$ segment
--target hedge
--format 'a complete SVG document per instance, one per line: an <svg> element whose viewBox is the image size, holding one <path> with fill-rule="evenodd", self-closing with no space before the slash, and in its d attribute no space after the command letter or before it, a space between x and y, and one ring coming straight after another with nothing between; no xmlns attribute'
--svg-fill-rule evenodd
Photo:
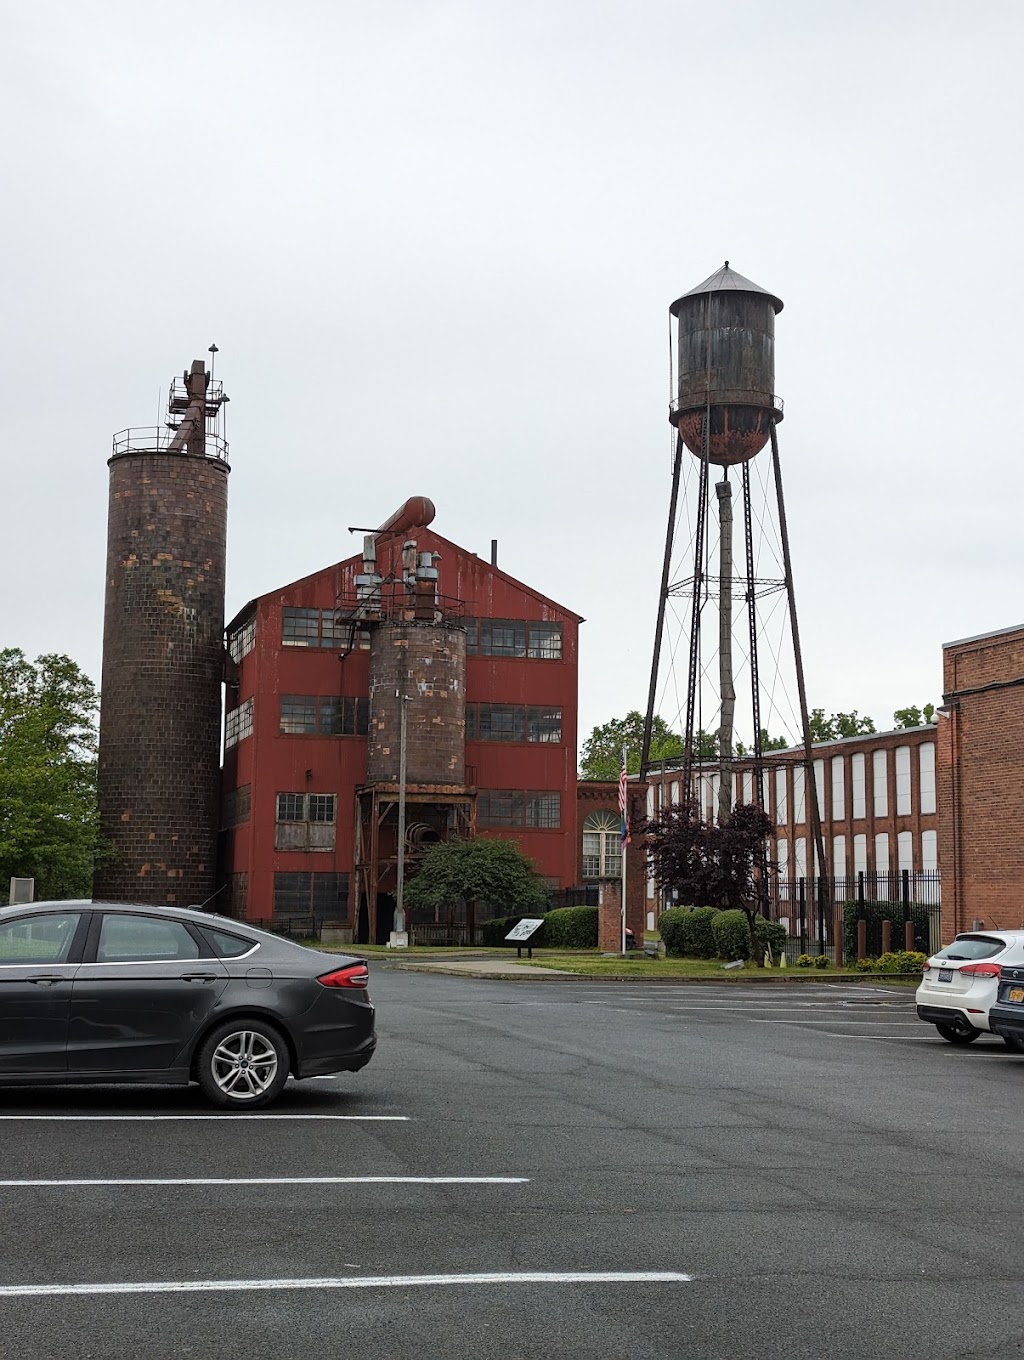
<svg viewBox="0 0 1024 1360"><path fill-rule="evenodd" d="M784 952L788 938L786 928L779 922L769 920L759 915L755 918L754 927L759 950L762 955L770 949L772 960L777 962Z"/></svg>
<svg viewBox="0 0 1024 1360"><path fill-rule="evenodd" d="M903 903L869 900L861 904L847 901L843 907L843 940L844 956L848 959L857 959L858 922L862 910L866 928L867 955L876 956L881 953L882 935L882 920L889 919L891 923L890 944L894 950L902 949L904 944ZM927 948L929 940L929 908L925 904L909 903L909 914L914 926L915 943Z"/></svg>
<svg viewBox="0 0 1024 1360"><path fill-rule="evenodd" d="M750 939L747 916L742 910L735 909L716 913L711 925L717 952L721 957L728 959L748 959L750 955Z"/></svg>
<svg viewBox="0 0 1024 1360"><path fill-rule="evenodd" d="M554 909L544 915L543 942L546 947L574 949L596 948L598 943L598 907L581 906Z"/></svg>
<svg viewBox="0 0 1024 1360"><path fill-rule="evenodd" d="M661 914L658 921L659 932L666 948L666 953L671 956L713 958L717 952L712 929L712 921L718 913L715 908L670 908Z"/></svg>

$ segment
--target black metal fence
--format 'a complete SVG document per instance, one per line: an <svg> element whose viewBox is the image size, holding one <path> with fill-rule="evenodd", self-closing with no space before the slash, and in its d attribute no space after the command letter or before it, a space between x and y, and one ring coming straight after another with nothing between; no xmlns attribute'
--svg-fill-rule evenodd
<svg viewBox="0 0 1024 1360"><path fill-rule="evenodd" d="M865 955L876 958L887 949L902 950L909 939L914 949L930 954L939 947L941 883L939 872L917 872L902 870L893 872L860 872L851 876L835 878L822 877L772 878L768 885L766 914L785 925L790 938L786 956L803 954L835 956L837 924L842 933L843 953L847 959L858 957L859 923L864 923Z"/></svg>

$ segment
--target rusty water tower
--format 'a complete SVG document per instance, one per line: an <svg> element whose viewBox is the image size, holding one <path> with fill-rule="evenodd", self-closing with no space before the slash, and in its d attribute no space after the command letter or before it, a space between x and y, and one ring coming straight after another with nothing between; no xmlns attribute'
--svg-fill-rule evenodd
<svg viewBox="0 0 1024 1360"><path fill-rule="evenodd" d="M228 475L228 447L223 428L226 396L201 359L171 385L165 426L126 429L115 435L109 465L109 498L98 783L101 834L114 852L95 872L93 892L97 900L185 905L206 903L216 892Z"/></svg>
<svg viewBox="0 0 1024 1360"><path fill-rule="evenodd" d="M712 816L726 822L734 804L733 769L736 756L737 669L734 665L734 602L747 613L738 649L745 668L744 683L750 704L749 753L755 802L765 803L762 698L774 694L775 672L767 688L761 660L764 599L785 592L797 694L794 744L802 744L808 789L814 789L808 712L777 436L784 409L775 392L775 319L784 306L778 297L734 271L728 263L670 305L676 340L669 418L676 431L669 512L640 776L649 768L653 720L658 704L659 671L668 604L678 598L687 602L677 613L687 622L666 652L686 654L685 712L680 714L684 746L680 798L707 813L695 767L714 763L717 794ZM689 477L687 505L691 537L680 560L674 557L674 540L680 513L684 449L697 460L696 475ZM733 551L733 470L738 474L742 522L742 556L736 563ZM807 810L819 863L826 864L816 797L808 795ZM771 473L762 479L751 479L752 460L770 444ZM706 720L718 749L713 759L695 747ZM777 545L778 572L765 571L769 554L761 550L771 537ZM722 469L714 485L717 516L709 514L711 468Z"/></svg>

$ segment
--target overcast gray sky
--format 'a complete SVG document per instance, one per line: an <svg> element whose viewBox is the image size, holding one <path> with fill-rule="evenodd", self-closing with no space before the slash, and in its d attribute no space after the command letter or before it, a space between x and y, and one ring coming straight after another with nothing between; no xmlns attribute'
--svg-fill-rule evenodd
<svg viewBox="0 0 1024 1360"><path fill-rule="evenodd" d="M586 617L581 648L581 732L646 700L669 477L667 306L724 260L786 301L777 325L777 389L787 404L780 433L811 704L870 713L883 728L897 705L939 699L942 641L1021 622L1021 433L1017 414L1023 305L1020 254L1023 7L1018 0L746 3L416 0L142 4L3 0L0 65L4 415L1 645L68 653L99 681L109 443L116 428L156 422L158 392L213 340L230 405L231 465L227 609L353 552L346 525L379 523L410 493L434 498L439 532L484 555L497 537L502 567Z"/></svg>

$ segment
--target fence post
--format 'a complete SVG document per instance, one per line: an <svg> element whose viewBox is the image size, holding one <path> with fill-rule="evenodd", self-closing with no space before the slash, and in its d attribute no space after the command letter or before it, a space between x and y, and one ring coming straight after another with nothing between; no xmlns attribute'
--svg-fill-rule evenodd
<svg viewBox="0 0 1024 1360"><path fill-rule="evenodd" d="M912 951L915 945L914 934L914 926L910 914L909 870L903 869L901 873L901 893L903 910L904 932L904 948L908 951Z"/></svg>
<svg viewBox="0 0 1024 1360"><path fill-rule="evenodd" d="M821 875L816 880L816 889L819 947L820 953L824 955L827 949L825 910L824 880Z"/></svg>
<svg viewBox="0 0 1024 1360"><path fill-rule="evenodd" d="M801 877L798 887L798 893L800 924L800 950L801 954L806 954L807 940L806 900L805 885L804 881Z"/></svg>

